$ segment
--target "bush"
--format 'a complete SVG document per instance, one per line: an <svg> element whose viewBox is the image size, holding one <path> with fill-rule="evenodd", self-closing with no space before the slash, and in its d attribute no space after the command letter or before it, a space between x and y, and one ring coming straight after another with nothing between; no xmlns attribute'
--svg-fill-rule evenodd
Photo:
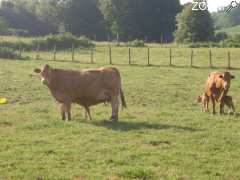
<svg viewBox="0 0 240 180"><path fill-rule="evenodd" d="M29 43L22 42L18 41L18 42L5 41L1 41L0 43L0 47L6 47L12 49L16 51L17 49L18 51L20 47L25 50L34 50L35 48L35 46L33 44Z"/></svg>
<svg viewBox="0 0 240 180"><path fill-rule="evenodd" d="M50 35L33 40L33 44L35 47L39 46L41 50L46 50L53 49L54 46L58 47L56 48L59 49L63 49L72 48L72 44L73 45L76 47L85 47L83 48L93 47L94 45L88 38L84 37L77 37L69 33L64 33L66 34Z"/></svg>
<svg viewBox="0 0 240 180"><path fill-rule="evenodd" d="M228 37L227 33L223 32L217 32L215 35L215 41L218 42L219 42L228 38Z"/></svg>
<svg viewBox="0 0 240 180"><path fill-rule="evenodd" d="M0 47L0 58L7 59L21 59L21 58L13 49L5 47Z"/></svg>
<svg viewBox="0 0 240 180"><path fill-rule="evenodd" d="M137 39L126 43L127 46L132 47L145 47L145 42L143 40L139 40Z"/></svg>

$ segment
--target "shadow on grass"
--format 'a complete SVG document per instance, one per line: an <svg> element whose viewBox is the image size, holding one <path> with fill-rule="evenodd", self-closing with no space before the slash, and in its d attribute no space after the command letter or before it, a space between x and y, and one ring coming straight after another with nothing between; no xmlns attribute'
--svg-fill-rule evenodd
<svg viewBox="0 0 240 180"><path fill-rule="evenodd" d="M192 132L203 131L203 129L199 129L191 127L187 127L175 125L164 124L156 123L138 122L127 122L119 121L117 122L109 121L103 120L105 121L100 121L92 122L92 124L96 126L105 127L105 128L120 131L127 131L143 129L151 129L160 130L173 129L187 131Z"/></svg>

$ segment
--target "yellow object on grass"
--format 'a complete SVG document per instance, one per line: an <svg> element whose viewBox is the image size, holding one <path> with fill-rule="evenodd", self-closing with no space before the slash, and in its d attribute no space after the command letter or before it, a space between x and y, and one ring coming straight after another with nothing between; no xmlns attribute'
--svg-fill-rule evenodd
<svg viewBox="0 0 240 180"><path fill-rule="evenodd" d="M6 104L7 103L7 99L5 98L0 97L0 106L2 104Z"/></svg>

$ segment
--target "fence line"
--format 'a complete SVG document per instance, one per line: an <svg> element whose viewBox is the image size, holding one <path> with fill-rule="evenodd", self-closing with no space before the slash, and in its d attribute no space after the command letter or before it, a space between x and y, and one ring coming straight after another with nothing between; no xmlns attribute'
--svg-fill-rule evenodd
<svg viewBox="0 0 240 180"><path fill-rule="evenodd" d="M178 49L176 47L175 51L174 48L159 48L160 51L169 49L169 54L167 55L169 60L169 66L176 66L178 65L174 63L178 63L180 62L175 60L173 63L173 59L183 58L181 57L183 56L177 56L176 53ZM194 52L198 51L197 50L191 49L187 50L190 52L189 63L190 67L202 67L194 63L198 63L201 61L197 61L198 57ZM151 56L152 48L154 52L154 48L147 47L146 50L146 62L147 66L153 65L159 65L153 61L154 57L153 55ZM110 45L106 50L109 61L109 64L112 65L113 63L114 58L113 53L114 50L116 51L117 47L113 49ZM227 58L226 62L225 67L229 69L234 68L233 64L232 63L231 51L229 49L227 52ZM132 59L133 54L132 53L132 48L130 47L126 47L126 55L128 58L128 64L131 65L133 64ZM208 52L209 54L209 63L208 67L210 68L217 67L216 64L213 63L213 59L214 55L211 48ZM89 61L90 63L94 63L94 53L99 53L92 48L90 49L83 49L90 52L90 58L88 55ZM71 61L75 63L76 59L75 47L73 43L71 50ZM57 61L57 48L56 44L53 48L52 54L52 58L50 58L54 61ZM36 59L40 59L41 54L39 45L37 43L36 51L33 51L36 53L35 58ZM20 45L19 47L19 56L22 57L24 52L25 53L26 53ZM140 51L135 55L139 55L140 53L144 53L144 51ZM161 57L157 56L158 60L157 62L159 62ZM121 59L125 55L121 53ZM217 64L221 61L216 61ZM58 57L62 57L59 54ZM240 61L239 63L239 69L240 67ZM119 62L115 60L114 62ZM145 56L141 56L139 57L143 57ZM220 62L223 63L223 61ZM60 50L59 53L61 52Z"/></svg>

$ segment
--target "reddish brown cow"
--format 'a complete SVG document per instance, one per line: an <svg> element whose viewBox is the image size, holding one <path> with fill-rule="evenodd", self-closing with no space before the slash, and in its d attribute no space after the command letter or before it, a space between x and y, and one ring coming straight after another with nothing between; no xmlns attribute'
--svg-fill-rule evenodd
<svg viewBox="0 0 240 180"><path fill-rule="evenodd" d="M110 102L112 109L112 114L111 119L116 121L118 120L119 98L120 95L123 107L126 107L125 97L121 86L121 77L119 71L115 68L109 68L89 69L77 71L73 70L55 69L48 65L44 65L43 69L35 69L34 72L40 74L42 78L41 82L49 88L53 97L55 98L57 102L61 103L61 115L63 120L66 119L65 115L67 112L68 120L71 120L71 104L76 103L84 107L86 111L86 117L88 116L89 119L91 119L90 111L89 107L100 103Z"/></svg>
<svg viewBox="0 0 240 180"><path fill-rule="evenodd" d="M228 72L223 72L225 73L219 72L213 72L209 74L206 84L204 93L207 97L207 98L211 99L213 106L213 114L215 114L216 113L215 108L215 102L219 102L220 104L220 114L223 114L224 112L224 101L230 87L231 82L231 78L232 79L236 78Z"/></svg>

